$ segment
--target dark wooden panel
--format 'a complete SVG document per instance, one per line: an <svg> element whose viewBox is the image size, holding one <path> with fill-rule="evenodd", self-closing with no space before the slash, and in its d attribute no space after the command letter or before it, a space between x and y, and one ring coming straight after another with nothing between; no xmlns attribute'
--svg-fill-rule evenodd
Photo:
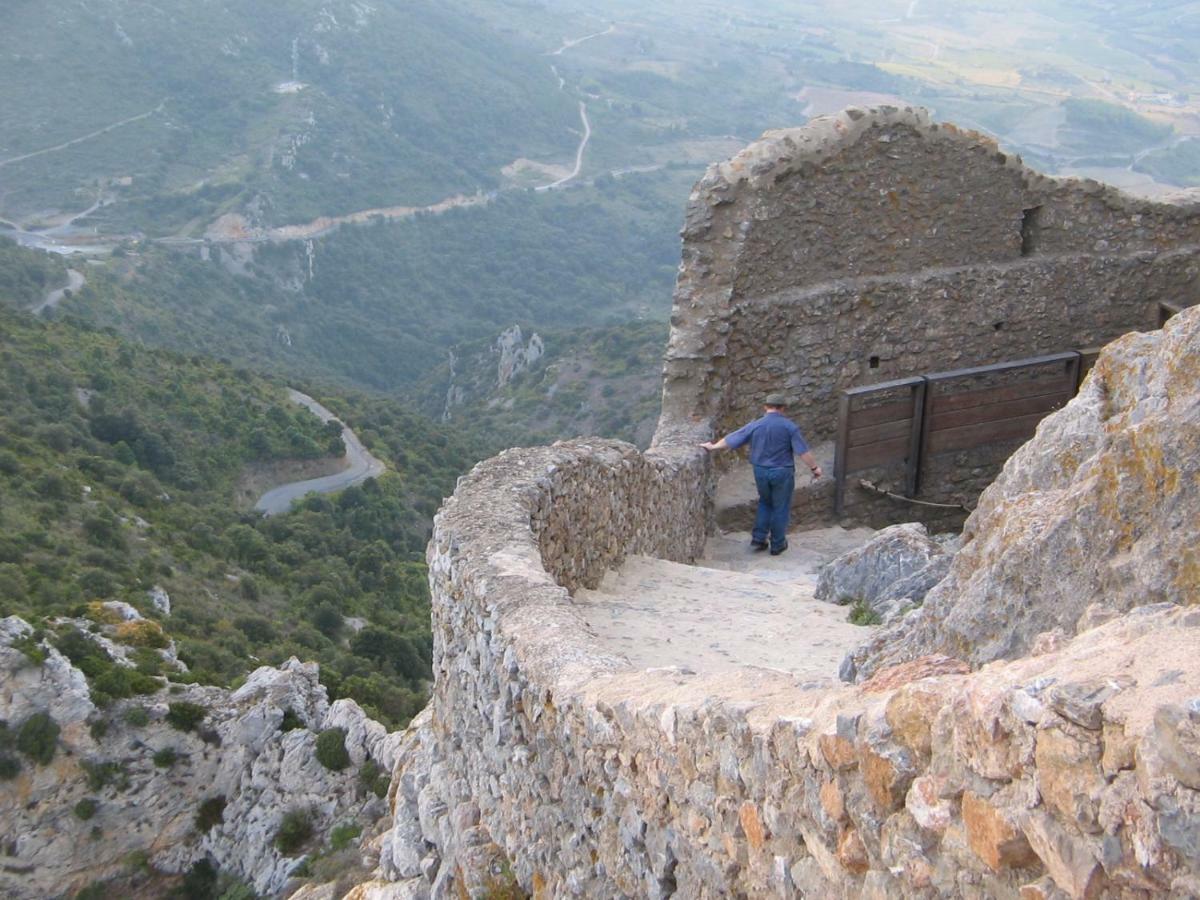
<svg viewBox="0 0 1200 900"><path fill-rule="evenodd" d="M883 404L862 409L853 409L850 413L850 428L855 429L873 425L903 420L911 420L913 412L913 402L910 397L900 401Z"/></svg>
<svg viewBox="0 0 1200 900"><path fill-rule="evenodd" d="M1064 389L1054 393L961 409L943 410L939 404L935 404L929 422L929 431L933 433L964 426L1009 419L1035 414L1046 415L1064 406L1074 395L1074 391Z"/></svg>
<svg viewBox="0 0 1200 900"><path fill-rule="evenodd" d="M852 448L895 438L908 436L912 429L912 420L911 416L902 420L864 427L857 427L852 417L852 427L848 434L848 446Z"/></svg>
<svg viewBox="0 0 1200 900"><path fill-rule="evenodd" d="M970 449L993 443L1018 439L1027 439L1033 435L1039 422L1045 418L1045 414L1034 414L946 430L930 434L927 446L932 453Z"/></svg>
<svg viewBox="0 0 1200 900"><path fill-rule="evenodd" d="M969 368L929 374L925 377L931 383L939 384L943 382L960 380L966 377L985 376L992 376L998 373L1049 367L1053 365L1065 366L1078 355L1074 351L1069 352L1010 361Z"/></svg>
<svg viewBox="0 0 1200 900"><path fill-rule="evenodd" d="M948 411L1056 394L1073 391L1073 386L1066 377L1060 375L1054 378L1039 379L1020 383L943 394L944 386L939 386L938 391L932 395L931 401L935 414Z"/></svg>
<svg viewBox="0 0 1200 900"><path fill-rule="evenodd" d="M902 462L908 454L910 441L907 435L903 437L849 449L846 455L845 472L847 473L884 464Z"/></svg>

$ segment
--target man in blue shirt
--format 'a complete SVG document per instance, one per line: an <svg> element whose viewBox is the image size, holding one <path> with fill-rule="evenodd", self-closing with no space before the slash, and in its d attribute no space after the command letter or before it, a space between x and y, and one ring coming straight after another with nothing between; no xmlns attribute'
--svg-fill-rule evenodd
<svg viewBox="0 0 1200 900"><path fill-rule="evenodd" d="M700 446L709 451L737 448L750 442L750 461L753 467L759 500L751 545L756 552L770 549L770 555L779 555L788 548L786 535L795 480L794 456L799 456L809 467L814 481L821 477L822 471L795 423L782 414L788 398L775 392L764 399L764 415L715 442L704 442Z"/></svg>

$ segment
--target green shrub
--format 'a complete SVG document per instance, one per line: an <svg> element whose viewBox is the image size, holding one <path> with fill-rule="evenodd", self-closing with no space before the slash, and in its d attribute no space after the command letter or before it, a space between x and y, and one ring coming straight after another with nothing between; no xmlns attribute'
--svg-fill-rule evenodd
<svg viewBox="0 0 1200 900"><path fill-rule="evenodd" d="M316 746L316 758L324 767L332 771L341 771L350 765L350 758L345 746L346 730L339 728L331 728L323 731L318 735Z"/></svg>
<svg viewBox="0 0 1200 900"><path fill-rule="evenodd" d="M390 785L391 777L372 760L368 759L359 770L359 785L367 792L373 793L380 798L386 798Z"/></svg>
<svg viewBox="0 0 1200 900"><path fill-rule="evenodd" d="M40 765L47 765L55 755L60 728L48 713L41 712L31 715L19 728L16 737L16 748L29 759Z"/></svg>
<svg viewBox="0 0 1200 900"><path fill-rule="evenodd" d="M150 719L148 711L144 707L136 706L128 709L125 714L124 719L129 725L137 727L143 727L149 723Z"/></svg>
<svg viewBox="0 0 1200 900"><path fill-rule="evenodd" d="M95 695L97 691L112 699L123 699L136 695L147 695L155 693L163 687L161 683L153 677L118 665L112 665L109 669L92 680L93 700L100 705Z"/></svg>
<svg viewBox="0 0 1200 900"><path fill-rule="evenodd" d="M331 831L330 838L330 845L333 851L338 852L350 845L352 841L359 837L362 832L361 826L356 823L344 823L337 826Z"/></svg>
<svg viewBox="0 0 1200 900"><path fill-rule="evenodd" d="M204 800L197 809L195 820L195 827L198 832L205 833L223 821L223 814L226 804L226 797L219 795Z"/></svg>
<svg viewBox="0 0 1200 900"><path fill-rule="evenodd" d="M74 805L73 812L81 821L88 821L94 816L98 808L97 802L91 798L84 798Z"/></svg>
<svg viewBox="0 0 1200 900"><path fill-rule="evenodd" d="M329 603L319 605L312 613L311 620L315 627L328 638L333 639L337 637L343 628L344 622L342 614Z"/></svg>
<svg viewBox="0 0 1200 900"><path fill-rule="evenodd" d="M79 764L85 774L90 790L98 791L111 784L119 791L125 789L129 782L127 774L119 763L108 761L94 761L84 760Z"/></svg>
<svg viewBox="0 0 1200 900"><path fill-rule="evenodd" d="M274 846L285 856L294 856L312 836L313 830L310 811L301 809L288 810L283 817L274 839Z"/></svg>
<svg viewBox="0 0 1200 900"><path fill-rule="evenodd" d="M166 719L171 726L181 731L193 731L206 715L208 711L204 706L184 701L169 704Z"/></svg>
<svg viewBox="0 0 1200 900"><path fill-rule="evenodd" d="M305 727L303 722L297 714L290 708L285 710L280 726L280 732L286 732Z"/></svg>
<svg viewBox="0 0 1200 900"><path fill-rule="evenodd" d="M154 753L152 759L154 765L159 768L170 768L178 760L179 756L178 752L172 747L165 747Z"/></svg>
<svg viewBox="0 0 1200 900"><path fill-rule="evenodd" d="M6 753L0 753L0 781L5 781L15 779L19 774L21 770L21 765L19 759Z"/></svg>
<svg viewBox="0 0 1200 900"><path fill-rule="evenodd" d="M178 896L187 900L209 900L217 895L219 872L208 859L203 859L193 865L186 874L180 887Z"/></svg>
<svg viewBox="0 0 1200 900"><path fill-rule="evenodd" d="M108 884L104 882L93 882L74 894L74 900L110 900L111 895Z"/></svg>
<svg viewBox="0 0 1200 900"><path fill-rule="evenodd" d="M109 724L107 720L103 719L96 719L89 724L89 732L94 740L99 741L107 735Z"/></svg>
<svg viewBox="0 0 1200 900"><path fill-rule="evenodd" d="M851 624L862 626L872 626L880 624L882 620L877 613L870 608L863 600L856 600L852 606L849 612L847 619Z"/></svg>
<svg viewBox="0 0 1200 900"><path fill-rule="evenodd" d="M28 636L13 641L11 645L14 649L21 651L26 658L34 665L41 665L46 660L46 655L45 651L35 636Z"/></svg>

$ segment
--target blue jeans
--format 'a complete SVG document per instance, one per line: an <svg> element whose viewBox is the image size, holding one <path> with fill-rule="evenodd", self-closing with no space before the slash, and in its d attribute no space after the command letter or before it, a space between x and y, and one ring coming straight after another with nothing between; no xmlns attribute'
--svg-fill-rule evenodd
<svg viewBox="0 0 1200 900"><path fill-rule="evenodd" d="M756 518L751 538L758 543L769 543L772 550L778 550L786 544L786 536L795 481L795 470L791 467L768 467L755 465L753 469L759 498Z"/></svg>

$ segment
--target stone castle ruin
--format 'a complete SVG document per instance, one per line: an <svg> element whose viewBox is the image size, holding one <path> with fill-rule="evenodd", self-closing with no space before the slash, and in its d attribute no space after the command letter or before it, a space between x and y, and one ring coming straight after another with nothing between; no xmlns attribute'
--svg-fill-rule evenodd
<svg viewBox="0 0 1200 900"><path fill-rule="evenodd" d="M982 137L932 122L919 110L851 111L769 135L705 175L689 201L658 433L648 452L614 441L580 440L506 452L472 470L437 517L430 553L436 679L431 704L406 735L393 798L394 826L381 842L379 878L351 896L720 897L1200 897L1200 551L1197 546L1200 314L1185 310L1156 332L1158 303L1191 304L1200 267L1200 209L1137 201L1100 185L1040 177ZM849 684L801 673L815 639L802 631L769 635L799 666L639 664L589 623L586 597L624 564L709 573L713 603L734 589L724 573L686 566L710 553L721 487L739 468L718 474L697 443L753 417L764 392L785 387L800 398L795 414L817 442L833 439L840 390L915 374L1109 344L1073 402L1047 419L978 502L947 571L920 608L863 638L850 655ZM971 466L956 491L997 472L964 456L948 468ZM833 506L826 486L802 501L827 521ZM692 624L677 617L658 621L658 632L683 639ZM895 520L907 511L871 514L863 497L850 518Z"/></svg>

